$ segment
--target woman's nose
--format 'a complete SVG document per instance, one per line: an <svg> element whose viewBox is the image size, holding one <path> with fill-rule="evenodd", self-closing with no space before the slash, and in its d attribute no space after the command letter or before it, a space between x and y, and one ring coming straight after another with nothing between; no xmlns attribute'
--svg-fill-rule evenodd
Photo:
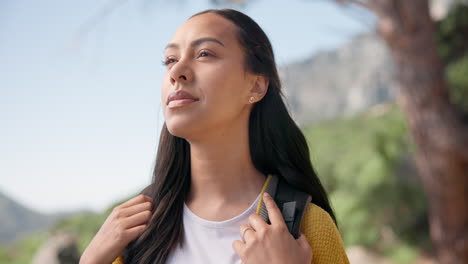
<svg viewBox="0 0 468 264"><path fill-rule="evenodd" d="M191 70L188 66L184 64L179 61L172 67L170 75L170 81L172 85L175 85L178 81L178 83L182 83L191 82L193 78L193 74Z"/></svg>

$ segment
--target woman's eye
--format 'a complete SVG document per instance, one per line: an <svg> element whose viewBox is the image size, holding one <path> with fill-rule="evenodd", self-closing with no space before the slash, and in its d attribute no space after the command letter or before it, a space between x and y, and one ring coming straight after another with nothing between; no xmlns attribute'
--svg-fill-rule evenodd
<svg viewBox="0 0 468 264"><path fill-rule="evenodd" d="M167 58L169 59L166 59L163 61L162 62L163 65L166 66L175 62L176 62L176 60L172 58Z"/></svg>
<svg viewBox="0 0 468 264"><path fill-rule="evenodd" d="M206 57L211 55L211 54L205 51L203 51L199 53L199 57Z"/></svg>

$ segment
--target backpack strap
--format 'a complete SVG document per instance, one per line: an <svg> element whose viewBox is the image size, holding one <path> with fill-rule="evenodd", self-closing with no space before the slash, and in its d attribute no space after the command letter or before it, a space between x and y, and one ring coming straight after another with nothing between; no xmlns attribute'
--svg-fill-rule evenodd
<svg viewBox="0 0 468 264"><path fill-rule="evenodd" d="M299 238L301 224L306 208L312 199L310 195L295 188L289 184L283 179L275 175L269 175L265 185L266 185L265 192L269 193L274 199L278 207L282 213L284 219L289 231L295 239ZM266 207L262 200L259 215L268 223L270 223Z"/></svg>

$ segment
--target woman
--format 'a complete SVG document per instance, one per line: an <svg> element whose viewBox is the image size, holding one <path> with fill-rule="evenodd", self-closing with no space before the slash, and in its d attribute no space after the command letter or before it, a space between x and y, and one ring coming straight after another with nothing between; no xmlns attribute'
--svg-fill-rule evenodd
<svg viewBox="0 0 468 264"><path fill-rule="evenodd" d="M164 64L167 68L162 85L162 98L165 123L162 129L152 185L144 193L115 208L83 254L81 263L116 263L266 263L348 263L341 238L335 224L335 218L326 194L311 164L306 140L288 113L282 98L279 79L271 45L263 30L249 17L235 10L206 10L195 15L181 25L166 48ZM275 202L263 192L270 174L277 174L294 187L311 195L313 200L306 210L301 231L309 233L308 237L302 235L296 240L288 231ZM268 225L258 214L257 203L264 200L272 223Z"/></svg>

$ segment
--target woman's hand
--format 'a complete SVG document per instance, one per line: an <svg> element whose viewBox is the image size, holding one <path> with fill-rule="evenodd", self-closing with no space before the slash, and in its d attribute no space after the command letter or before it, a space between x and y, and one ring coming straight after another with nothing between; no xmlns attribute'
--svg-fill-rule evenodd
<svg viewBox="0 0 468 264"><path fill-rule="evenodd" d="M264 200L270 219L271 225L267 224L260 216L253 214L249 216L249 225L241 225L240 230L242 236L243 232L245 243L236 239L232 245L237 254L241 257L243 263L248 264L283 264L287 263L308 264L312 263L312 250L305 237L302 233L297 240L290 234L279 209L273 199L266 193L264 193ZM254 228L244 231L244 230L249 227Z"/></svg>
<svg viewBox="0 0 468 264"><path fill-rule="evenodd" d="M145 230L146 224L152 215L151 211L152 205L152 198L144 195L139 195L112 209L113 210L83 253L80 260L80 264L110 264L120 255L125 247L140 234Z"/></svg>

